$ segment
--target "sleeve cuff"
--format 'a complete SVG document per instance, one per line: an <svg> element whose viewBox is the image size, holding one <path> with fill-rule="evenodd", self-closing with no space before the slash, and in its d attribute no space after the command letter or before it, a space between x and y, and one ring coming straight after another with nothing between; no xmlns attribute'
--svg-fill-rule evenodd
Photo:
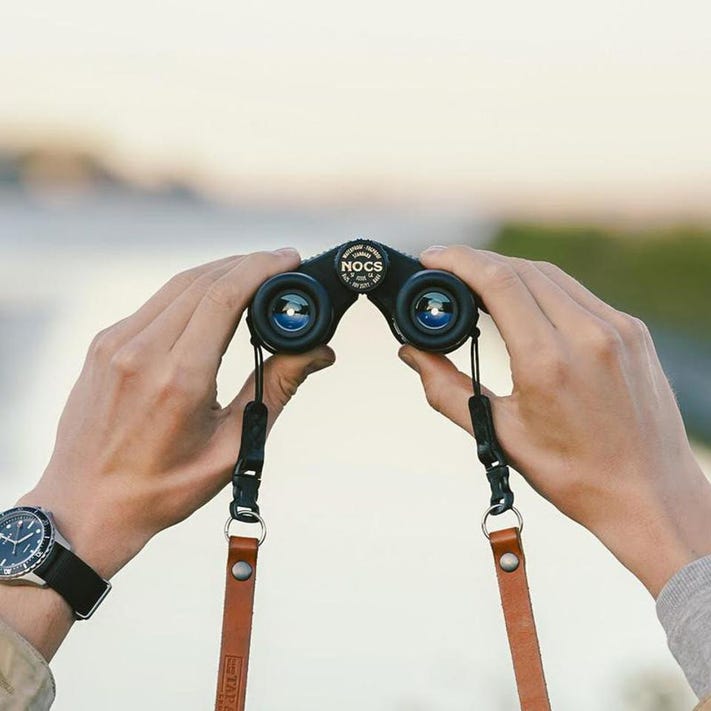
<svg viewBox="0 0 711 711"><path fill-rule="evenodd" d="M7 711L46 711L55 700L55 682L51 671L46 661L27 641L0 619L0 708Z"/></svg>
<svg viewBox="0 0 711 711"><path fill-rule="evenodd" d="M680 665L697 697L701 699L711 695L711 556L705 556L687 565L672 577L663 588L656 601L657 615L666 632L669 648Z"/></svg>

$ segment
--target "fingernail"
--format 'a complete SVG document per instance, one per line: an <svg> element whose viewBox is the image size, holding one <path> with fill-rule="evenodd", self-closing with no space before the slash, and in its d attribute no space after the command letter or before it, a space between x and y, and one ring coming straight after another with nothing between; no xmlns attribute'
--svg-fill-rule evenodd
<svg viewBox="0 0 711 711"><path fill-rule="evenodd" d="M412 369L419 373L419 369L417 363L407 351L403 351L398 353L400 359Z"/></svg>
<svg viewBox="0 0 711 711"><path fill-rule="evenodd" d="M306 374L309 375L330 366L334 363L334 359L328 358L320 358L316 360L311 362L306 368Z"/></svg>
<svg viewBox="0 0 711 711"><path fill-rule="evenodd" d="M292 247L284 247L274 250L274 254L283 255L287 256L298 255L298 251Z"/></svg>
<svg viewBox="0 0 711 711"><path fill-rule="evenodd" d="M434 245L429 247L422 252L422 255L433 255L442 251L446 249L446 247L442 245Z"/></svg>

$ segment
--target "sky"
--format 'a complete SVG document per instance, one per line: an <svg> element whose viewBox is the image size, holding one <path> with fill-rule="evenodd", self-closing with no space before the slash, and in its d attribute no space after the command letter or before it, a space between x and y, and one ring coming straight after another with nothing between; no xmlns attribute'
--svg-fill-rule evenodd
<svg viewBox="0 0 711 711"><path fill-rule="evenodd" d="M629 199L648 204L706 202L711 185L711 4L698 0L675 4L653 0L599 0L595 3L543 0L535 3L444 0L436 3L372 0L349 3L315 0L293 3L211 0L199 3L127 1L110 5L79 0L62 3L5 3L0 31L0 138L52 133L95 142L119 166L135 173L159 170L187 172L218 188L301 193L349 190L366 194L419 195L559 202Z"/></svg>

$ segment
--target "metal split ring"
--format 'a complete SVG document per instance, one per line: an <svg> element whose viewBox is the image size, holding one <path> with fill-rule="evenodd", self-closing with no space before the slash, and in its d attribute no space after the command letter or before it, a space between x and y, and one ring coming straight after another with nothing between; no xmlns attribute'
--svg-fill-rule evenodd
<svg viewBox="0 0 711 711"><path fill-rule="evenodd" d="M486 538L490 539L490 533L487 527L487 519L501 506L497 504L489 507L485 512L482 519L481 526L483 532ZM519 532L522 532L524 523L522 515L513 505L510 509L515 515L517 519Z"/></svg>
<svg viewBox="0 0 711 711"><path fill-rule="evenodd" d="M241 515L250 517L253 520L249 523L259 523L261 531L258 541L258 545L261 546L265 539L267 534L267 528L264 519L258 514L249 510L237 512ZM227 541L229 542L230 536L230 527L233 521L234 522L238 520L229 516L224 527L224 534Z"/></svg>

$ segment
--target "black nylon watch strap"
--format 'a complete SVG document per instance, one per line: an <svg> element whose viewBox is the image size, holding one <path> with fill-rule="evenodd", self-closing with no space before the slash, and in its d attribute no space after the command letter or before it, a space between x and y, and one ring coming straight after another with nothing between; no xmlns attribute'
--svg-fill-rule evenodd
<svg viewBox="0 0 711 711"><path fill-rule="evenodd" d="M100 577L94 570L56 540L47 558L34 572L63 597L73 610L77 618L86 619L90 617L111 588L111 584Z"/></svg>

